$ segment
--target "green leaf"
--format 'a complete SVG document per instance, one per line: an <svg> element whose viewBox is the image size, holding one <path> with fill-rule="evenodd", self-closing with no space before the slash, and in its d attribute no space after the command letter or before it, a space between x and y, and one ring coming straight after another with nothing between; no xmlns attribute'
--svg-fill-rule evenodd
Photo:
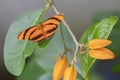
<svg viewBox="0 0 120 80"><path fill-rule="evenodd" d="M120 31L120 19L119 21L120 17L120 11L118 10L119 11L115 10L111 10L113 11L102 11L95 14L95 16L94 16L92 21L94 22L92 23L97 22L104 18L111 16L117 16L118 17L118 21L115 26L114 28L115 28Z"/></svg>
<svg viewBox="0 0 120 80"><path fill-rule="evenodd" d="M37 45L37 47L34 52L34 53L28 61L26 66L22 74L18 77L17 76L17 80L52 80L52 68L55 61L55 55L54 54L58 52L59 53L58 51L52 51L46 52L46 49L51 50L49 49L50 47L51 47L55 48L53 46L55 45L52 46L48 44L48 45L49 48L47 48L48 47L43 48L39 48Z"/></svg>
<svg viewBox="0 0 120 80"><path fill-rule="evenodd" d="M41 49L37 46L37 47L34 52L32 56L30 56L32 57L28 59L30 60L28 60L25 68L22 74L18 77L17 78L16 80L52 80L52 76L51 78L52 75L50 70L49 69L54 65L50 65L53 64L54 60L53 62L54 58L51 60L52 56L51 58L51 56L47 56L47 54L41 52L45 52L45 50ZM48 60L49 58L50 60Z"/></svg>
<svg viewBox="0 0 120 80"><path fill-rule="evenodd" d="M5 42L4 51L4 62L7 69L10 73L16 76L17 76L21 74L25 65L25 61L27 57L31 55L34 49L35 45L35 43L28 41L23 41L25 40L21 41L17 40L17 37L20 32L21 31L29 27L35 25L32 23L36 22L34 21L42 12L42 10L39 10L25 14L23 17L21 17L13 22L8 31Z"/></svg>
<svg viewBox="0 0 120 80"><path fill-rule="evenodd" d="M80 43L85 44L86 44L91 40L96 38L107 39L109 35L112 30L113 26L115 25L118 19L116 16L111 16L107 18L105 18L99 22L94 24L94 25L87 30L82 36L80 40ZM79 55L80 59L80 64L81 68L83 71L84 76L85 78L88 72L95 60L96 59L91 58L88 54L89 53L85 52L84 53Z"/></svg>

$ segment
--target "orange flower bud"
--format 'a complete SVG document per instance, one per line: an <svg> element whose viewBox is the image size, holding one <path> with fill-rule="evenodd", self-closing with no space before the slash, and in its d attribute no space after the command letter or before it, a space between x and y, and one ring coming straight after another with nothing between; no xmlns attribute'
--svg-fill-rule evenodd
<svg viewBox="0 0 120 80"><path fill-rule="evenodd" d="M94 39L92 40L88 43L88 47L91 49L95 49L102 48L106 46L107 46L113 42L109 40L99 39Z"/></svg>
<svg viewBox="0 0 120 80"><path fill-rule="evenodd" d="M116 56L108 49L106 48L101 48L99 49L89 50L89 52L88 52L91 57L98 59L112 59Z"/></svg>
<svg viewBox="0 0 120 80"><path fill-rule="evenodd" d="M54 65L53 76L53 80L60 80L60 79L63 75L65 70L69 65L69 64L68 60L66 56L62 57L60 57L56 62L55 67Z"/></svg>
<svg viewBox="0 0 120 80"><path fill-rule="evenodd" d="M63 79L66 80L76 80L77 72L75 68L74 69L74 65L73 65L69 67L65 70Z"/></svg>

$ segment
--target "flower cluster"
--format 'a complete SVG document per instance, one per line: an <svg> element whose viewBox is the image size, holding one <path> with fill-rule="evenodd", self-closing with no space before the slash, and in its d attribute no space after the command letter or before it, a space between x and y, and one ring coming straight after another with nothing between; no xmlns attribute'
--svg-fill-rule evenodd
<svg viewBox="0 0 120 80"><path fill-rule="evenodd" d="M113 59L115 56L113 52L106 48L104 48L112 43L113 42L109 40L99 39L94 39L92 40L88 43L88 46L90 49L88 52L91 57L98 59L104 59L102 60L107 59Z"/></svg>
<svg viewBox="0 0 120 80"><path fill-rule="evenodd" d="M53 70L53 80L60 80L63 76L63 80L76 80L77 72L73 64L70 66L69 67L69 62L66 55L59 57L56 62ZM92 57L96 59L104 59L102 60L109 59L113 59L115 56L113 52L106 48L104 48L112 43L113 42L109 40L99 39L94 39L90 41L89 42L87 45L89 48L88 54Z"/></svg>
<svg viewBox="0 0 120 80"><path fill-rule="evenodd" d="M54 65L53 76L53 80L59 80L63 77L64 80L76 80L77 72L73 64L70 66L69 67L69 63L68 60L66 56L65 56L58 58L58 60L56 62L55 67Z"/></svg>

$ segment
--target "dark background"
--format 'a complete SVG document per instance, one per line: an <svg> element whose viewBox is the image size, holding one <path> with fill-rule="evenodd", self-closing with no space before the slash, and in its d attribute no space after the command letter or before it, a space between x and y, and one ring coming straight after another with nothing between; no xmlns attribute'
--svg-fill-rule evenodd
<svg viewBox="0 0 120 80"><path fill-rule="evenodd" d="M57 6L62 13L64 13L65 17L65 19L71 27L72 30L77 38L78 39L79 39L81 35L87 28L91 26L92 22L92 19L96 13L103 11L110 11L115 10L119 11L120 9L120 0L54 0ZM15 77L8 73L4 65L3 58L3 52L5 37L7 33L8 29L10 25L13 21L15 19L27 12L42 8L43 8L45 4L44 0L0 0L0 80L13 80L14 78ZM107 66L105 61L100 61L99 62L96 67L98 68L94 70L98 71L101 76L103 72L105 73L104 71L105 67ZM108 80L120 80L118 74L110 74L109 69L110 68L108 68L106 68L106 72L107 72L107 69L108 69L108 72L107 76L103 76L104 77L108 77L111 79L105 79ZM52 15L54 14L52 10L46 13L46 16ZM99 66L102 65L102 68ZM110 63L109 61L108 63ZM113 78L110 78L111 77Z"/></svg>

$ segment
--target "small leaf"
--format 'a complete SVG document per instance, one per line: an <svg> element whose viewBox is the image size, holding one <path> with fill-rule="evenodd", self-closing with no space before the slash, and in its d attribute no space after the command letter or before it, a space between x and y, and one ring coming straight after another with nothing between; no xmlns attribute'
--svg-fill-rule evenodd
<svg viewBox="0 0 120 80"><path fill-rule="evenodd" d="M104 18L111 16L113 16L113 15L118 17L118 21L115 26L114 28L115 28L120 31L120 11L118 10L110 10L112 11L107 10L105 11L97 12L94 16L92 20L93 22L97 22Z"/></svg>
<svg viewBox="0 0 120 80"><path fill-rule="evenodd" d="M82 36L80 40L80 43L84 44L88 44L89 41L93 39L107 39L109 35L112 30L113 27L116 23L118 19L116 16L111 16L107 18L105 18L99 22L96 23L85 32ZM83 71L84 75L85 78L88 72L95 60L96 59L91 58L87 52L86 51L82 54L80 54L80 65ZM87 48L86 50L88 50Z"/></svg>
<svg viewBox="0 0 120 80"><path fill-rule="evenodd" d="M23 17L21 17L13 22L8 31L5 42L4 51L4 59L5 65L8 71L12 74L16 76L20 75L22 72L25 65L25 61L27 57L31 55L35 47L35 43L28 41L23 41L25 40L21 41L17 40L17 37L20 32L21 31L31 26L33 26L34 21L32 20L34 20L41 14L42 10L39 10L25 14Z"/></svg>
<svg viewBox="0 0 120 80"><path fill-rule="evenodd" d="M49 39L39 42L38 44L40 48L45 48L51 40L53 38L49 38Z"/></svg>

